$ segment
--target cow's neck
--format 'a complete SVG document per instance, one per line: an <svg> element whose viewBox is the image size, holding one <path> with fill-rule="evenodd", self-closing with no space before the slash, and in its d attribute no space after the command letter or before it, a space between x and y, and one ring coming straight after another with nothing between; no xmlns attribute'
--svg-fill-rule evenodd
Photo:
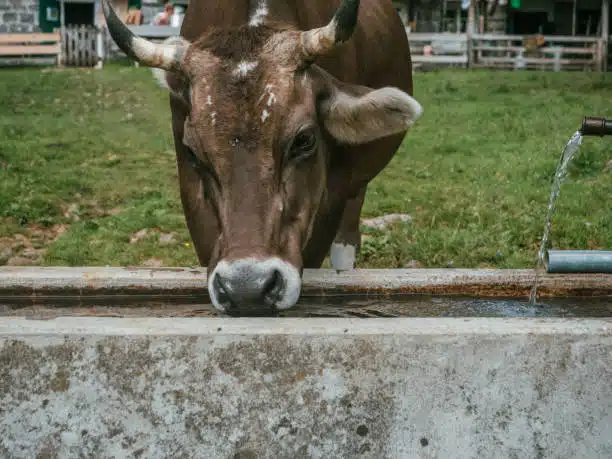
<svg viewBox="0 0 612 459"><path fill-rule="evenodd" d="M214 28L226 28L237 27L248 22L249 16L249 0L235 0L231 1L207 0L192 0L185 16L182 27L181 35L190 41L195 41L205 32Z"/></svg>
<svg viewBox="0 0 612 459"><path fill-rule="evenodd" d="M250 0L251 4L249 14L249 25L256 25L269 21L280 22L289 24L298 25L298 12L294 3L281 0Z"/></svg>

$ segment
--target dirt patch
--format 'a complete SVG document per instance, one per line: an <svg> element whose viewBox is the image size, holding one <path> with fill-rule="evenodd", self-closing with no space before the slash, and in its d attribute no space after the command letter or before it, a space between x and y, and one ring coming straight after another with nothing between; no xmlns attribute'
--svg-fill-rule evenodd
<svg viewBox="0 0 612 459"><path fill-rule="evenodd" d="M165 245L175 242L175 233L171 232L170 233L166 233L160 234L159 239L160 244Z"/></svg>
<svg viewBox="0 0 612 459"><path fill-rule="evenodd" d="M411 259L413 260L407 261L409 262L404 265L404 268L411 269L420 269L424 268L423 264L421 263L417 260Z"/></svg>
<svg viewBox="0 0 612 459"><path fill-rule="evenodd" d="M57 67L50 67L46 68L41 69L41 73L49 73L64 72L69 71L71 70L67 68Z"/></svg>
<svg viewBox="0 0 612 459"><path fill-rule="evenodd" d="M62 224L58 224L50 227L44 227L38 224L34 224L29 226L24 232L15 234L9 237L0 237L0 265L9 265L16 266L35 265L39 264L45 253L47 247L53 243L64 233L68 230L68 226Z"/></svg>
<svg viewBox="0 0 612 459"><path fill-rule="evenodd" d="M106 208L97 201L95 200L79 200L78 202L70 203L64 203L61 207L63 216L72 221L86 220L120 214L121 209L117 208ZM78 198L81 196L75 196Z"/></svg>
<svg viewBox="0 0 612 459"><path fill-rule="evenodd" d="M162 245L167 245L175 243L176 241L174 232L166 233L162 233L160 229L156 228L144 228L132 234L130 238L130 244L134 244L139 242L139 241L152 235L158 238L159 243Z"/></svg>
<svg viewBox="0 0 612 459"><path fill-rule="evenodd" d="M138 231L132 234L130 238L130 244L132 244L136 243L147 236L150 232L150 230L146 228Z"/></svg>

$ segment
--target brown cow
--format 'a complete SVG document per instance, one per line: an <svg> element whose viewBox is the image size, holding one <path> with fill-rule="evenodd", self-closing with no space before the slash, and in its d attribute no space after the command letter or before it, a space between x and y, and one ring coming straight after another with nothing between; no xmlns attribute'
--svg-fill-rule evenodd
<svg viewBox="0 0 612 459"><path fill-rule="evenodd" d="M215 308L234 315L289 308L297 302L300 294L302 269L320 267L331 247L335 267L351 268L360 239L359 218L367 184L389 163L408 129L422 113L422 107L412 96L412 69L406 33L390 0L363 0L361 7L359 0L238 0L232 1L192 0L183 23L180 37L156 45L132 34L104 0L104 11L111 36L124 52L144 65L165 70L170 96L182 205L200 263L209 268L208 289Z"/></svg>

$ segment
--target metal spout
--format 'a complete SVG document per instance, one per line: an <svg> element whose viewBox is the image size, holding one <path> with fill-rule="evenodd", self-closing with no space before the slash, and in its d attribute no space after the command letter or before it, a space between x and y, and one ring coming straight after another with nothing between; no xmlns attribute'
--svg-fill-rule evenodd
<svg viewBox="0 0 612 459"><path fill-rule="evenodd" d="M546 252L545 262L548 273L601 273L612 274L612 251L567 250L550 250Z"/></svg>
<svg viewBox="0 0 612 459"><path fill-rule="evenodd" d="M612 135L612 121L602 117L593 117L585 117L583 120L582 126L580 131L583 136L601 136Z"/></svg>

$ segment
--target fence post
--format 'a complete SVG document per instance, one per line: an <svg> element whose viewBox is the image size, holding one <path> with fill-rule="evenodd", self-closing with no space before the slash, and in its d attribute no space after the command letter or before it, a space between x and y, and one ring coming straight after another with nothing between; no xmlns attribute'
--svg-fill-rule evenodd
<svg viewBox="0 0 612 459"><path fill-rule="evenodd" d="M65 58L64 57L65 34L63 32L61 28L53 28L54 32L59 34L59 52L57 58L57 67L63 67L64 65Z"/></svg>
<svg viewBox="0 0 612 459"><path fill-rule="evenodd" d="M466 28L467 42L467 50L468 54L467 67L471 69L473 62L473 43L475 20L475 0L471 0L469 4L468 11L468 15Z"/></svg>
<svg viewBox="0 0 612 459"><path fill-rule="evenodd" d="M85 58L83 50L85 44L86 38L83 25L75 27L77 36L76 43L77 47L76 48L77 66L84 66Z"/></svg>
<svg viewBox="0 0 612 459"><path fill-rule="evenodd" d="M609 0L602 0L601 15L601 53L602 57L601 62L600 71L607 72L608 51L609 29Z"/></svg>
<svg viewBox="0 0 612 459"><path fill-rule="evenodd" d="M71 51L72 45L72 39L71 28L67 27L64 27L63 31L65 43L64 46L64 63L67 67L72 64L72 55Z"/></svg>
<svg viewBox="0 0 612 459"><path fill-rule="evenodd" d="M96 54L97 60L95 68L100 69L103 67L105 58L104 40L102 28L98 25L96 28Z"/></svg>

